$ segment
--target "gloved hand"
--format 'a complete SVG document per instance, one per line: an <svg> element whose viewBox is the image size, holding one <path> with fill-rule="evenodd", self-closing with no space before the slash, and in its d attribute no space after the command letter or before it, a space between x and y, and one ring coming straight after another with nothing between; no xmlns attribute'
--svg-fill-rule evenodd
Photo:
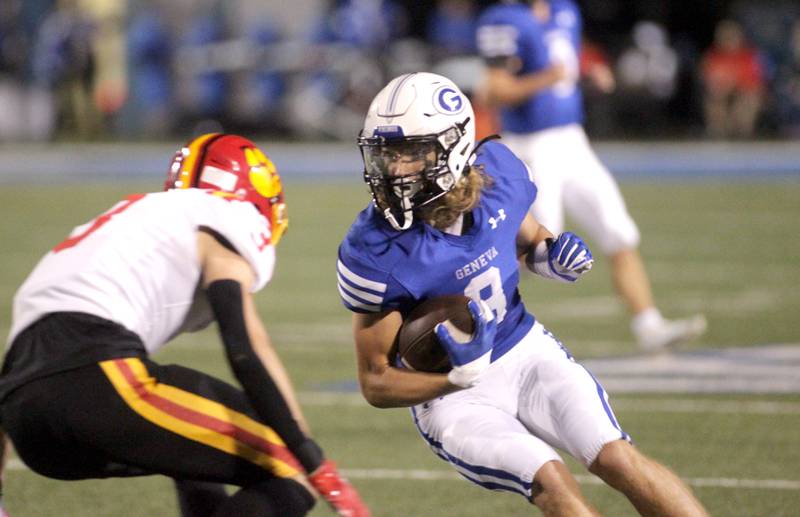
<svg viewBox="0 0 800 517"><path fill-rule="evenodd" d="M592 268L593 258L590 250L580 237L570 232L564 232L555 239L547 239L539 243L533 252L526 257L526 264L531 271L545 277L567 282L573 282Z"/></svg>
<svg viewBox="0 0 800 517"><path fill-rule="evenodd" d="M488 367L491 361L491 352L493 347L497 324L492 311L484 301L477 302L472 300L467 304L475 324L474 334L465 340L459 340L454 337L455 329L448 321L438 324L435 328L437 337L448 353L453 368L448 374L448 380L453 384L465 388L470 387L477 383L483 373Z"/></svg>
<svg viewBox="0 0 800 517"><path fill-rule="evenodd" d="M313 472L307 478L316 491L323 497L339 516L346 517L370 517L371 513L368 507L364 504L355 488L344 478L339 473L334 462L330 459L326 460Z"/></svg>

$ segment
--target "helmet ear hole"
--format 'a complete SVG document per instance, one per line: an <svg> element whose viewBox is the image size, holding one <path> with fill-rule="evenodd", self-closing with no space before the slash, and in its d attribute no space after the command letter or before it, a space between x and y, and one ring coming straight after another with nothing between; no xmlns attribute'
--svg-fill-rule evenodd
<svg viewBox="0 0 800 517"><path fill-rule="evenodd" d="M452 172L448 172L448 173L440 175L436 180L437 185L444 191L449 191L454 187L455 183L455 177Z"/></svg>

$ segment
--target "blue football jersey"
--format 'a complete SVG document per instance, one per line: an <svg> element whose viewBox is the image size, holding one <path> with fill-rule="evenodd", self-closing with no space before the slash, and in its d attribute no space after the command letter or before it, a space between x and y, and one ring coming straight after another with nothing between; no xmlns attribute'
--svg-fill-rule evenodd
<svg viewBox="0 0 800 517"><path fill-rule="evenodd" d="M421 221L416 221L405 231L395 231L372 204L359 214L339 247L337 268L338 286L342 302L350 310L363 313L399 310L404 317L423 300L444 295L464 294L473 299L482 299L492 308L499 323L492 358L496 360L517 343L532 327L535 318L526 311L518 291L519 273L516 252L516 237L520 226L536 196L537 190L525 165L503 144L489 141L479 149L473 166L483 166L492 183L483 190L479 204L473 211L474 224L461 235L447 234Z"/></svg>
<svg viewBox="0 0 800 517"><path fill-rule="evenodd" d="M499 59L517 59L520 65L516 75L539 72L557 62L565 65L567 77L549 88L541 91L518 106L504 108L500 111L503 130L515 133L527 133L574 123L583 123L583 98L578 84L579 76L579 57L582 31L580 13L573 0L550 0L551 16L547 23L543 24L535 18L529 5L519 4L501 4L493 6L484 11L478 20L477 42L480 53L490 64Z"/></svg>

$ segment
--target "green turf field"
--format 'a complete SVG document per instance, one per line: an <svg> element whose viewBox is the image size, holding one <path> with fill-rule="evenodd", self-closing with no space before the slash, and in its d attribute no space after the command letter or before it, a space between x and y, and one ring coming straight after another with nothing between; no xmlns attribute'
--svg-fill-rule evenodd
<svg viewBox="0 0 800 517"><path fill-rule="evenodd" d="M355 392L353 350L349 334L349 314L339 303L335 283L336 246L355 215L369 198L356 176L351 184L287 183L291 225L278 250L278 263L274 280L258 298L262 314L294 380L318 440L349 475L378 516L496 516L537 515L537 511L518 496L485 491L454 475L448 466L429 453L403 409L381 410L368 407ZM661 309L670 317L703 310L709 319L709 334L690 347L703 349L800 342L800 184L794 182L762 184L719 183L623 184L623 192L643 234L642 250ZM620 421L644 451L664 462L690 483L714 516L800 516L800 393L781 395L652 394L610 393ZM1 186L0 197L0 334L8 333L12 294L38 258L76 226L110 206L123 194L148 188L140 184L123 186ZM159 477L131 480L61 482L41 478L12 460L5 478L4 500L11 516L109 516L144 517L177 515L169 480ZM523 295L529 308L580 358L635 354L623 309L612 294L606 263L601 258L592 272L577 285L559 285L529 275L523 278ZM180 362L230 379L214 329L180 338L156 358L164 362ZM605 515L621 516L634 514L625 500L570 462L588 497ZM320 505L311 515L320 516L333 514Z"/></svg>

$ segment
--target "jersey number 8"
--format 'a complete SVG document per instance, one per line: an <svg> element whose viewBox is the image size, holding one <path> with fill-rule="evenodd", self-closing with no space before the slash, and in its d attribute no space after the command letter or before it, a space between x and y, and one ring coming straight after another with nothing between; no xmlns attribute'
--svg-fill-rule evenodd
<svg viewBox="0 0 800 517"><path fill-rule="evenodd" d="M465 295L474 300L483 300L494 312L498 324L503 321L506 313L506 298L503 290L502 281L499 268L492 266L471 280L464 291ZM484 298L481 293L489 288L490 295Z"/></svg>

